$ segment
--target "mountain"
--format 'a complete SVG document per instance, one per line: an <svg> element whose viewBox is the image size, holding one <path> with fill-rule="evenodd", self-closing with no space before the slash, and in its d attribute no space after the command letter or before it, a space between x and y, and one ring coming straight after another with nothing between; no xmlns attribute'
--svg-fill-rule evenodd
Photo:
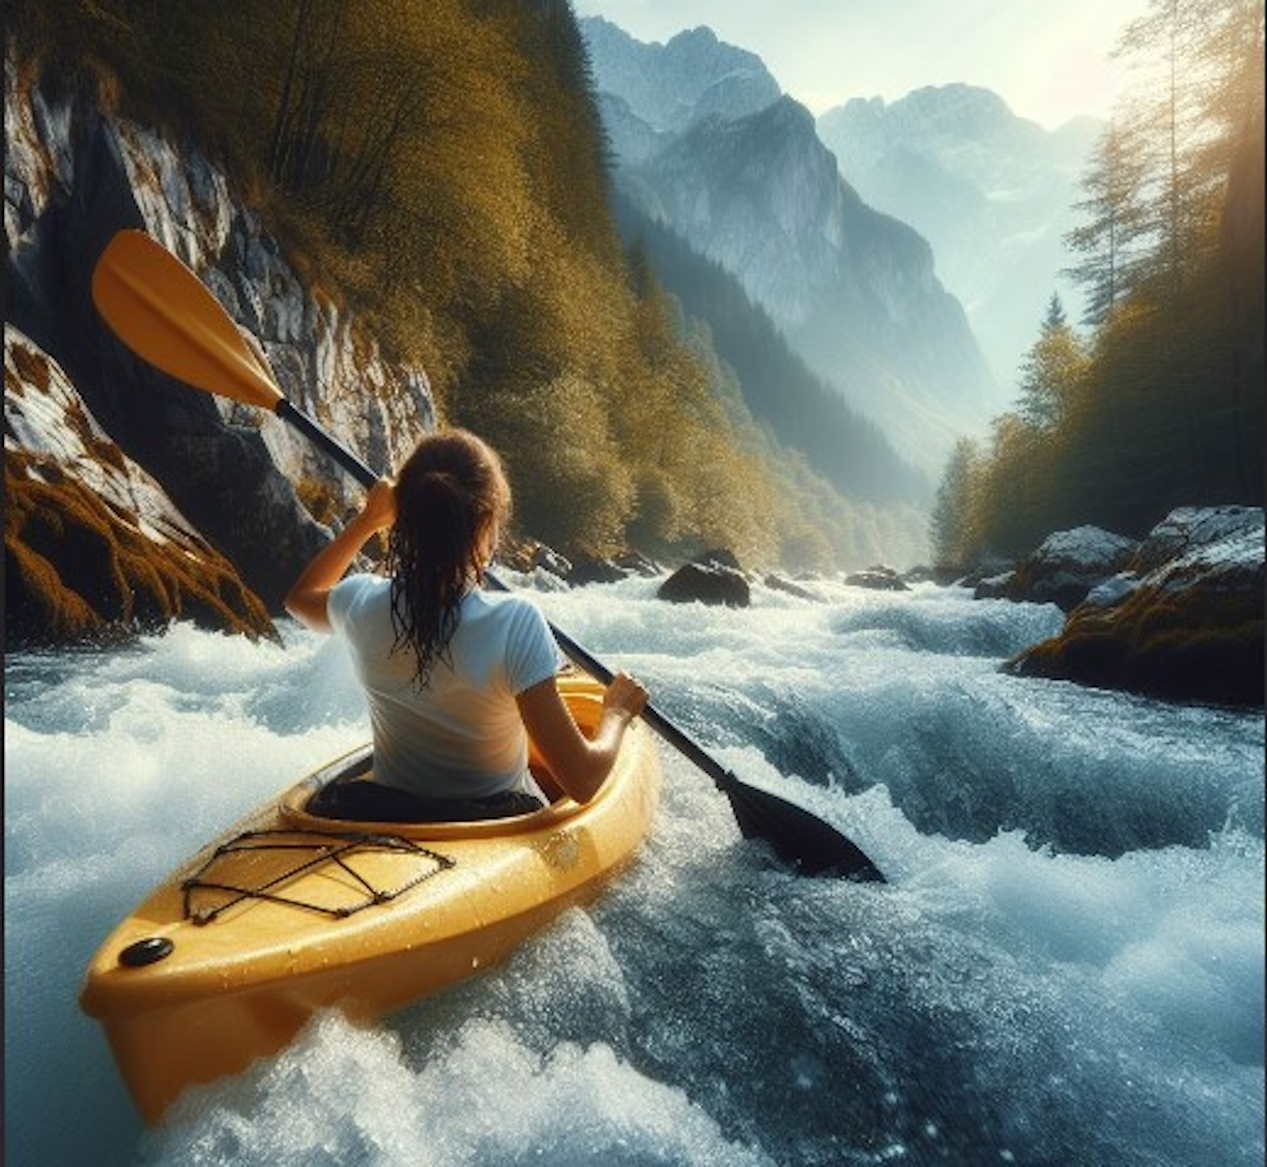
<svg viewBox="0 0 1267 1167"><path fill-rule="evenodd" d="M678 130L711 113L733 118L762 109L780 96L780 87L757 55L720 41L711 30L703 26L677 34L666 44L641 42L600 16L580 20L597 89L621 97L635 117L657 130Z"/></svg>
<svg viewBox="0 0 1267 1167"><path fill-rule="evenodd" d="M1010 394L1020 356L1031 343L1046 300L1057 289L1075 318L1081 314L1081 292L1058 272L1070 261L1061 238L1077 222L1070 205L1079 197L1078 181L1089 151L1102 126L1096 119L1079 116L1052 132L1013 113L1004 100L991 90L962 84L920 88L895 102L856 98L823 114L816 123L820 138L835 154L842 173L867 203L912 225L931 242L941 280L964 301L968 317L999 383Z"/></svg>
<svg viewBox="0 0 1267 1167"><path fill-rule="evenodd" d="M992 411L996 391L959 303L937 282L930 246L911 227L870 207L840 175L836 160L818 139L812 114L785 95L755 55L718 41L707 28L681 33L665 45L641 43L606 20L581 21L621 194L651 218L671 228L696 250L727 268L766 311L812 370L888 433L903 455L926 469L937 469L957 434L978 428Z"/></svg>
<svg viewBox="0 0 1267 1167"><path fill-rule="evenodd" d="M721 265L695 252L680 236L619 196L614 207L618 226L633 254L643 256L660 284L677 298L687 319L704 323L712 350L732 370L751 417L768 428L783 445L803 453L810 466L847 497L861 501L927 503L931 492L928 480L899 458L877 427L851 410L839 393L815 376L788 344L766 311L753 302L735 277Z"/></svg>
<svg viewBox="0 0 1267 1167"><path fill-rule="evenodd" d="M817 375L842 389L852 403L878 422L904 453L926 468L936 468L957 434L976 428L987 414L993 385L959 303L937 282L929 244L908 226L867 206L838 173L835 159L817 138L812 115L792 99L785 96L759 112L730 121L715 115L696 123L637 166L618 174L618 182L647 214L671 226L701 252L727 267L767 310Z"/></svg>

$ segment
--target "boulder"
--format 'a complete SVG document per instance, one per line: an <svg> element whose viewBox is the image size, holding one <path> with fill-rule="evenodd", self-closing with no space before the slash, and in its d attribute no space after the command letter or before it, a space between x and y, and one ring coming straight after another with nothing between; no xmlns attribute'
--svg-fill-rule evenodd
<svg viewBox="0 0 1267 1167"><path fill-rule="evenodd" d="M1137 551L1138 543L1089 524L1049 535L1037 550L1018 564L1007 592L1007 599L1040 603L1054 603L1067 612L1080 604L1095 585L1127 567Z"/></svg>
<svg viewBox="0 0 1267 1167"><path fill-rule="evenodd" d="M743 569L732 551L719 548L705 551L698 555L694 556L692 562L699 564L719 566L743 573Z"/></svg>
<svg viewBox="0 0 1267 1167"><path fill-rule="evenodd" d="M747 607L750 603L750 589L747 581L738 570L712 562L691 562L680 567L657 590L658 598L677 603L697 601L712 605L724 605L732 607Z"/></svg>
<svg viewBox="0 0 1267 1167"><path fill-rule="evenodd" d="M822 602L820 598L798 584L790 581L776 574L771 573L765 576L764 583L766 587L792 595L799 598L815 602Z"/></svg>
<svg viewBox="0 0 1267 1167"><path fill-rule="evenodd" d="M537 544L532 556L531 563L532 568L546 571L562 580L566 580L572 570L572 565L571 561L545 544Z"/></svg>
<svg viewBox="0 0 1267 1167"><path fill-rule="evenodd" d="M1101 687L1124 689L1164 698L1261 707L1264 694L1264 522L1261 508L1222 507L1174 510L1144 541L1132 562L1140 570L1120 573L1101 583L1070 614L1060 635L1029 648L1002 666L1016 675L1061 678Z"/></svg>
<svg viewBox="0 0 1267 1167"><path fill-rule="evenodd" d="M883 565L876 565L865 570L847 575L843 582L848 585L877 590L906 591L911 590L894 569Z"/></svg>
<svg viewBox="0 0 1267 1167"><path fill-rule="evenodd" d="M172 620L188 619L204 627L278 639L263 603L244 583L231 563L218 552L172 503L158 483L117 447L84 403L60 366L12 325L5 335L6 631L10 646L61 644L159 629Z"/></svg>
<svg viewBox="0 0 1267 1167"><path fill-rule="evenodd" d="M902 580L908 584L928 582L940 582L938 570L930 566L921 564L910 568L901 575ZM948 576L946 582L952 580L958 572Z"/></svg>
<svg viewBox="0 0 1267 1167"><path fill-rule="evenodd" d="M565 578L571 586L582 586L595 583L611 583L624 579L629 573L608 559L585 556L574 556L571 567Z"/></svg>

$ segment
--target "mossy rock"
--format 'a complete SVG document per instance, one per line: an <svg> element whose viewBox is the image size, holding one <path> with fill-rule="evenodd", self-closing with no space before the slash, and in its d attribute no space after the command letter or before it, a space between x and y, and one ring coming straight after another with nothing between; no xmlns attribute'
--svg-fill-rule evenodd
<svg viewBox="0 0 1267 1167"><path fill-rule="evenodd" d="M123 513L50 461L20 451L5 451L6 634L13 647L105 639L163 627L174 620L186 619L206 628L277 639L277 633L261 600L243 584L230 562L206 544L148 539Z"/></svg>

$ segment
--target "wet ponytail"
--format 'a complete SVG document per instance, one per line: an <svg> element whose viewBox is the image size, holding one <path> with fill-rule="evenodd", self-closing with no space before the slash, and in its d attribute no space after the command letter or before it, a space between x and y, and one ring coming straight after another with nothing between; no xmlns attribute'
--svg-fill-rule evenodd
<svg viewBox="0 0 1267 1167"><path fill-rule="evenodd" d="M511 494L497 455L484 442L463 429L448 429L424 437L399 473L396 485L397 518L389 537L387 562L391 575L391 611L395 639L392 651L411 650L415 658L415 681L421 689L429 683L436 660L451 666L450 643L458 625L461 602L468 588L482 581L481 536L488 522L506 523L510 512Z"/></svg>

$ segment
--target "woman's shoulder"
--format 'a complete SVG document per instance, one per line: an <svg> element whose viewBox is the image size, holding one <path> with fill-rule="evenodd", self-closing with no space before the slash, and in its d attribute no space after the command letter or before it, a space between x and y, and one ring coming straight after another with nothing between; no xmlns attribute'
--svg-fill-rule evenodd
<svg viewBox="0 0 1267 1167"><path fill-rule="evenodd" d="M513 623L526 619L544 619L538 607L531 597L518 592L497 592L480 590L472 593L485 608L494 614L497 620Z"/></svg>

